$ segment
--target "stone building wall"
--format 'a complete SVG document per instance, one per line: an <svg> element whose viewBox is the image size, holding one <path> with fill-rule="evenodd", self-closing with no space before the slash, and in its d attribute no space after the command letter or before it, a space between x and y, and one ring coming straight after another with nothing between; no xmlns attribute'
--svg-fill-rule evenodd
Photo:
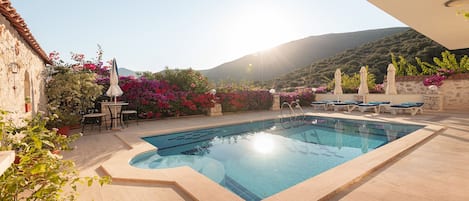
<svg viewBox="0 0 469 201"><path fill-rule="evenodd" d="M11 116L17 123L21 117L28 116L41 110L45 110L46 100L44 93L44 85L43 72L45 68L44 60L38 55L18 33L16 30L4 16L0 14L0 102L0 109L12 112ZM31 102L31 107L32 111L26 112L25 104L26 98L28 95Z"/></svg>
<svg viewBox="0 0 469 201"><path fill-rule="evenodd" d="M438 89L438 93L443 99L443 109L460 110L469 110L469 74L463 74L459 75L452 75L447 79L443 81L443 85ZM433 92L423 85L423 81L426 77L408 76L403 77L396 77L396 87L398 91L398 94L432 94Z"/></svg>

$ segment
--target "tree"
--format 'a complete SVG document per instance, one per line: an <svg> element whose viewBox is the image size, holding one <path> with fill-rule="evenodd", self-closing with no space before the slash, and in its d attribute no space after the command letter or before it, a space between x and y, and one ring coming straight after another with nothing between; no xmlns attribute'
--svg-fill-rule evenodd
<svg viewBox="0 0 469 201"><path fill-rule="evenodd" d="M188 69L182 70L179 69L171 70L167 68L163 71L155 74L155 78L159 80L166 80L169 84L177 86L179 90L184 91L190 91L198 93L204 93L208 91L208 79L199 72L192 69Z"/></svg>

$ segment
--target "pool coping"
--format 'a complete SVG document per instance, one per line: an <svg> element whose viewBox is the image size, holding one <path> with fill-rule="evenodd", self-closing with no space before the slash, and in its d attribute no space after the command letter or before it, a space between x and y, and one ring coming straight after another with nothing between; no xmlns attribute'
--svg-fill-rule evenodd
<svg viewBox="0 0 469 201"><path fill-rule="evenodd" d="M267 119L272 118L261 118L257 120L249 120L228 122L174 129L161 130L152 132L144 132L131 135L123 133L114 134L120 139L129 147L129 150L123 150L116 153L108 160L101 165L101 169L115 181L128 181L164 184L176 186L189 196L195 200L243 200L242 198L201 174L187 166L174 168L153 170L134 167L129 164L130 160L137 155L151 151L156 151L155 147L140 138L145 137L189 130L200 129L232 124L243 123ZM288 200L292 198L296 200L323 200L331 197L341 190L359 181L363 178L387 164L401 154L420 144L430 137L444 129L446 127L398 119L391 118L387 119L381 120L372 119L375 121L389 121L397 123L416 124L425 126L425 127L368 153L326 171L314 177L310 178L263 200L272 201ZM355 116L349 116L339 117L335 115L321 114L308 114L315 116L361 120L371 120Z"/></svg>

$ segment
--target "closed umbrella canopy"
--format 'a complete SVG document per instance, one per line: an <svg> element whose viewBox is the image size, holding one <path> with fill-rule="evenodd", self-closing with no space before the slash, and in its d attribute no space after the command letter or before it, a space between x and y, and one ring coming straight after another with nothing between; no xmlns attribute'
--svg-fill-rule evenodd
<svg viewBox="0 0 469 201"><path fill-rule="evenodd" d="M341 70L339 69L338 68L335 72L334 76L335 82L334 95L339 95L343 94L343 92L341 84Z"/></svg>
<svg viewBox="0 0 469 201"><path fill-rule="evenodd" d="M389 64L387 70L387 82L385 94L388 95L393 95L397 94L397 90L395 84L395 76L396 70L393 64Z"/></svg>
<svg viewBox="0 0 469 201"><path fill-rule="evenodd" d="M115 57L112 61L112 67L110 71L110 86L106 93L108 96L113 97L121 96L123 93L123 92L119 86L118 83L119 82L117 65Z"/></svg>
<svg viewBox="0 0 469 201"><path fill-rule="evenodd" d="M363 97L363 102L365 102L365 95L369 93L367 81L367 71L366 67L361 67L360 72L360 85L358 91L358 95L364 96Z"/></svg>

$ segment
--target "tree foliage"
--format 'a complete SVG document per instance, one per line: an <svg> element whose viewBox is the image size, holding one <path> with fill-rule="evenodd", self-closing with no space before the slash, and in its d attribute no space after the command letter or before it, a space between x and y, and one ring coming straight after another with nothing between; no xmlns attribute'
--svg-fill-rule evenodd
<svg viewBox="0 0 469 201"><path fill-rule="evenodd" d="M53 67L55 72L46 84L45 92L48 99L48 110L52 113L59 115L59 121L56 121L53 126L75 125L80 123L81 115L79 112L94 107L94 101L98 96L102 94L102 87L96 83L96 74L88 71L74 71L70 68L62 66Z"/></svg>
<svg viewBox="0 0 469 201"><path fill-rule="evenodd" d="M396 69L396 75L406 75L410 76L417 75L434 75L442 71L450 71L454 73L465 73L469 72L469 57L466 55L460 55L459 62L457 55L450 52L451 51L446 50L446 51L441 52L441 58L435 57L431 60L435 63L424 62L421 58L415 57L415 63L418 65L414 65L412 60L409 61L402 56L399 56L397 60L392 53L392 62Z"/></svg>
<svg viewBox="0 0 469 201"><path fill-rule="evenodd" d="M335 69L340 68L346 74L352 74L357 72L360 66L369 65L369 72L375 74L377 83L382 83L387 71L387 67L389 63L394 63L398 74L417 74L424 71L426 75L434 73L437 68L432 66L439 64L432 58L439 57L447 49L421 34L413 30L409 30L404 32L389 36L376 41L364 44L356 48L346 50L332 57L327 58L284 75L275 79L276 86L289 87L293 84L297 85L295 81L305 77L309 78L304 85L308 87L316 87L324 84L322 77L328 77L332 79ZM454 54L456 59L462 59L459 63L459 69L462 69L461 65L465 67L467 72L467 65L468 59L464 59L464 55L469 55L469 48L460 50L448 51L449 53ZM441 60L442 64L450 63L452 58L448 57L449 61ZM392 54L400 56L392 61ZM405 63L404 60L409 62Z"/></svg>
<svg viewBox="0 0 469 201"><path fill-rule="evenodd" d="M158 80L166 80L169 84L177 86L179 90L184 91L189 91L199 93L203 93L208 91L208 79L199 72L192 69L186 69L182 70L178 69L172 70L167 67L164 71L160 72L154 74L154 78Z"/></svg>

